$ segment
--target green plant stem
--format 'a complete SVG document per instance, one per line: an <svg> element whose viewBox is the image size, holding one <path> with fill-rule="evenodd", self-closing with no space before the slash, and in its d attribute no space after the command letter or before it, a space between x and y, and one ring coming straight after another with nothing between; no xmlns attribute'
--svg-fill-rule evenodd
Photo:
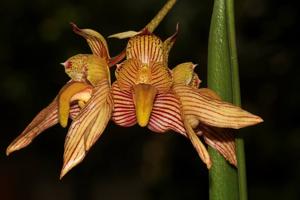
<svg viewBox="0 0 300 200"><path fill-rule="evenodd" d="M219 94L223 100L230 102L238 103L239 99L239 90L237 57L235 45L235 35L233 22L233 10L231 6L232 1L224 0L215 0L213 10L209 35L208 54L208 86ZM234 200L239 199L239 187L237 170L228 163L218 152L211 148L208 149L211 156L213 164L209 172L209 192L210 200Z"/></svg>
<svg viewBox="0 0 300 200"><path fill-rule="evenodd" d="M176 2L176 0L168 0L155 16L145 27L147 28L149 32L153 32L160 23L169 12L172 8Z"/></svg>
<svg viewBox="0 0 300 200"><path fill-rule="evenodd" d="M229 40L229 45L231 60L232 83L232 86L233 104L240 106L241 106L240 90L239 77L239 71L238 60L235 35L235 28L234 5L234 0L226 0L227 27L228 34ZM244 142L243 138L242 138L237 135L236 140L236 147L238 166L238 172L239 194L239 199L242 200L247 200L247 187L246 168L245 155L244 146Z"/></svg>

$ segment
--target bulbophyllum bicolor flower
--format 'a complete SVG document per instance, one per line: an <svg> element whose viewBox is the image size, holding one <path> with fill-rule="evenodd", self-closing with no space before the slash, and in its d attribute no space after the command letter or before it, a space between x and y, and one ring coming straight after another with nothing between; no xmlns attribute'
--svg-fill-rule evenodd
<svg viewBox="0 0 300 200"><path fill-rule="evenodd" d="M116 80L112 85L111 83L109 67L120 60L125 53L112 59L110 58L107 44L102 35L92 29L79 29L76 25L72 24L74 32L84 37L92 50L92 54L79 54L72 57L63 63L66 72L71 79L61 90L49 106L43 109L17 138L7 147L7 155L29 145L36 136L46 129L58 123L63 127L67 126L68 118L72 119L65 141L63 166L61 173L61 178L71 169L83 160L86 154L102 134L110 119L120 126L129 127L138 124L142 127L147 127L154 132L163 133L171 130L181 134L189 139L205 164L210 168L212 164L205 145L201 141L200 136L209 145L217 150L232 164L236 166L234 135L226 129L230 128L237 129L262 122L261 118L227 102L222 101L215 92L207 88L199 88L200 80L194 71L195 65L190 62L180 64L171 70L168 65L168 55L176 39L177 31L164 41L145 29L139 32L127 32L121 36L130 38L125 49L126 59L117 65L115 72Z"/></svg>

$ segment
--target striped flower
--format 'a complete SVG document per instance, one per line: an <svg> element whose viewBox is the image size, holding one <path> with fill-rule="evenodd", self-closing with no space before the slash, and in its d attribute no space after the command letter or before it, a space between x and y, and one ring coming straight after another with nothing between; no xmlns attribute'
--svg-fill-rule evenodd
<svg viewBox="0 0 300 200"><path fill-rule="evenodd" d="M198 89L200 81L194 70L195 65L189 62L180 64L171 71L168 67L168 54L175 40L177 32L175 34L163 42L157 36L147 33L132 37L127 44L126 53L126 60L117 66L116 73L116 81L112 86L112 94L114 101L114 109L112 118L115 123L121 126L127 127L135 125L136 123L143 127L147 127L155 132L161 133L172 130L189 138L199 155L209 169L212 164L210 157L205 146L201 141L199 136L203 136L204 141L209 145L217 150L233 165L237 165L235 150L234 135L225 128L237 129L262 122L261 118L250 113L238 107L223 101L212 90L205 88Z"/></svg>
<svg viewBox="0 0 300 200"><path fill-rule="evenodd" d="M26 128L7 148L7 155L15 151L25 147L31 143L33 139L45 130L58 123L60 123L62 127L66 127L68 122L69 116L72 120L65 142L64 151L64 160L61 174L61 178L71 169L84 159L86 154L101 135L106 127L111 117L113 106L113 102L110 89L111 88L109 68L109 63L110 59L106 42L104 38L98 33L90 29L80 29L74 24L72 24L74 32L84 37L87 41L91 49L93 54L79 54L72 57L63 63L66 73L70 76L71 80L63 87L56 98L45 108L40 112Z"/></svg>
<svg viewBox="0 0 300 200"><path fill-rule="evenodd" d="M205 146L200 139L201 135L207 144L219 151L231 164L236 165L234 135L226 129L231 128L237 129L262 122L261 118L229 103L224 102L213 91L206 88L199 88L200 81L194 70L195 65L190 62L179 64L171 71L168 66L168 55L175 41L177 32L164 41L150 33L146 29L133 35L129 40L125 51L111 60L105 39L97 32L90 29L80 29L73 23L73 31L86 39L92 51L92 54L79 54L72 57L62 64L71 79L61 90L49 106L43 109L17 138L7 147L7 155L30 144L35 137L48 128L58 123L63 127L67 126L68 118L72 119L65 142L63 167L61 173L61 178L71 169L83 160L86 154L102 134L111 118L119 126L128 127L138 124L143 127L147 127L154 132L161 133L171 130L181 134L189 139L206 165L210 169L212 162ZM117 65L115 72L116 81L111 85L109 66L121 61L125 55L125 60Z"/></svg>

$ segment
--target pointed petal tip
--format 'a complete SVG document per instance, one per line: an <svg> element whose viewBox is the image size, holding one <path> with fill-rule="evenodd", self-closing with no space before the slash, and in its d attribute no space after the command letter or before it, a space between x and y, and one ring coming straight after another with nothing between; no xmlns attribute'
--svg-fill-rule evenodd
<svg viewBox="0 0 300 200"><path fill-rule="evenodd" d="M186 130L186 133L191 142L192 143L200 158L206 165L208 169L210 169L212 165L212 162L209 154L206 147L205 146L197 135L194 131L192 127L187 118L184 118L183 121L184 121L184 125Z"/></svg>
<svg viewBox="0 0 300 200"><path fill-rule="evenodd" d="M67 163L64 163L60 173L60 177L59 177L61 181L62 179L71 169L77 165L80 161L77 163L69 163L71 162Z"/></svg>
<svg viewBox="0 0 300 200"><path fill-rule="evenodd" d="M62 168L59 179L62 180L62 179L66 174L68 171L67 171L63 169Z"/></svg>
<svg viewBox="0 0 300 200"><path fill-rule="evenodd" d="M207 167L208 170L210 170L212 166L212 163L210 159L209 161L208 161L205 163Z"/></svg>
<svg viewBox="0 0 300 200"><path fill-rule="evenodd" d="M260 117L240 108L240 107L217 99L218 97L214 92L208 89L198 89L190 88L187 86L180 85L173 88L180 98L182 102L184 113L187 114L196 116L198 120L207 125L210 126L222 128L227 128L238 129L246 127L255 125L263 121Z"/></svg>
<svg viewBox="0 0 300 200"><path fill-rule="evenodd" d="M74 22L70 22L70 24L74 32L75 31L79 29L79 28Z"/></svg>
<svg viewBox="0 0 300 200"><path fill-rule="evenodd" d="M16 144L14 140L7 148L6 151L6 156L8 156L12 153L23 148L27 146L27 145L24 146L23 144L23 146L19 144Z"/></svg>
<svg viewBox="0 0 300 200"><path fill-rule="evenodd" d="M86 154L85 151L78 156L74 158L70 158L70 155L66 154L67 153L65 149L64 156L63 167L62 167L60 175L60 180L72 169L80 163L82 162ZM67 160L66 158L67 155Z"/></svg>
<svg viewBox="0 0 300 200"><path fill-rule="evenodd" d="M10 146L6 149L6 156L9 156L14 150L11 149Z"/></svg>
<svg viewBox="0 0 300 200"><path fill-rule="evenodd" d="M261 123L265 121L261 118L262 117L257 116L258 123Z"/></svg>
<svg viewBox="0 0 300 200"><path fill-rule="evenodd" d="M60 174L59 179L62 180L63 176L64 175Z"/></svg>
<svg viewBox="0 0 300 200"><path fill-rule="evenodd" d="M255 115L254 115L252 116L254 120L253 119L253 124L250 125L253 125L259 124L265 121L259 116Z"/></svg>
<svg viewBox="0 0 300 200"><path fill-rule="evenodd" d="M201 160L205 163L208 170L211 169L212 165L212 162L209 153L208 156L203 159L201 157Z"/></svg>
<svg viewBox="0 0 300 200"><path fill-rule="evenodd" d="M251 113L250 113L246 111L244 111L248 114L249 120L248 122L239 124L238 122L236 125L236 127L232 127L232 128L236 129L245 128L243 127L253 126L261 123L265 121L260 117Z"/></svg>

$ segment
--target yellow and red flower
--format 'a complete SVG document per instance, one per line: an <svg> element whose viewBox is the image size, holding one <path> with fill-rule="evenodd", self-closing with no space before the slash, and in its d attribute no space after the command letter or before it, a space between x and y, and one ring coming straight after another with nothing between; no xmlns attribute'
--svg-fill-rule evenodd
<svg viewBox="0 0 300 200"><path fill-rule="evenodd" d="M74 31L86 39L91 49L93 54L79 54L70 58L63 63L66 72L71 79L61 90L51 104L40 112L19 136L7 147L7 155L30 144L34 138L46 129L58 123L66 127L70 117L72 121L65 142L63 167L61 173L61 178L71 169L84 159L86 154L102 134L111 118L119 126L128 127L138 124L143 127L147 127L154 132L162 133L170 130L181 134L189 138L204 163L210 168L212 164L210 157L205 146L200 140L201 135L206 143L220 152L231 164L236 165L234 135L226 129L230 128L237 129L262 122L261 118L227 102L222 101L215 92L206 88L199 88L200 80L194 71L195 65L190 62L180 64L171 70L168 65L168 55L175 41L177 32L164 41L146 30L135 33L128 41L125 53L127 58L117 65L115 72L116 81L111 84L109 67L123 56L110 59L107 43L104 38L97 32L90 29L79 29L76 25L72 24Z"/></svg>

